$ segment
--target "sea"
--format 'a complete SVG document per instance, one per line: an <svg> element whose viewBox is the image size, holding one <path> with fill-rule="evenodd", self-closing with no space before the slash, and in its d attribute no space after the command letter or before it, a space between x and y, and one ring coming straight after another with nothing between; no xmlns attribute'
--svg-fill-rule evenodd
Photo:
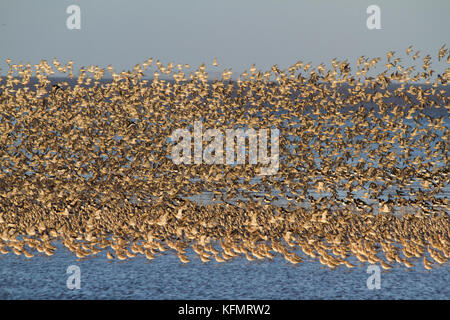
<svg viewBox="0 0 450 320"><path fill-rule="evenodd" d="M79 259L60 244L52 257L37 255L30 259L12 254L0 256L0 299L91 299L198 300L214 299L227 300L260 300L264 299L277 300L331 299L335 300L408 299L450 300L450 267L448 263L429 270L424 269L421 259L410 259L416 265L410 269L396 264L389 272L366 263L361 263L351 256L350 261L357 267L350 269L342 265L332 270L315 260L306 259L295 266L280 256L272 260L250 261L239 257L224 263L212 262L204 263L190 250L187 255L191 262L183 265L175 254L166 252L150 262L143 256L121 261L108 261L104 252L99 253L97 257ZM75 268L79 277L79 286L74 285Z"/></svg>

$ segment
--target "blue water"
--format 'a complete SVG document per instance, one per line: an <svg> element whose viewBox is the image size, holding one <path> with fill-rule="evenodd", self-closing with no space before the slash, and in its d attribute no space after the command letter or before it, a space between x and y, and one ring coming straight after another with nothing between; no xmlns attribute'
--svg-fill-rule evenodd
<svg viewBox="0 0 450 320"><path fill-rule="evenodd" d="M420 260L411 260L416 266L410 269L398 265L387 272L380 270L381 289L368 290L367 279L373 273L367 273L368 264L362 264L350 259L357 267L351 269L341 266L332 270L311 259L306 259L295 266L278 256L273 261L247 261L243 257L224 263L211 262L203 263L191 252L190 263L183 265L173 253L167 253L151 261L141 257L123 261L107 261L104 251L96 257L79 260L65 248L59 247L54 256L36 256L30 259L12 254L0 256L0 299L300 299L450 299L450 268L448 263L430 270L425 270ZM81 289L68 289L66 283L69 276L67 269L71 264L80 267Z"/></svg>

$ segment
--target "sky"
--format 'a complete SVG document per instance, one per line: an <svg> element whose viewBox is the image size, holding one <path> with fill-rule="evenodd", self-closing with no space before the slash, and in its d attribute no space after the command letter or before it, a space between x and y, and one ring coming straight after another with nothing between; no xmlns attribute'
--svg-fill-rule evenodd
<svg viewBox="0 0 450 320"><path fill-rule="evenodd" d="M64 63L73 59L75 68L91 65L105 67L110 64L118 71L127 70L151 57L164 63L187 63L195 67L204 62L211 73L230 67L235 74L247 70L255 63L258 69L267 70L276 63L283 70L298 61L311 62L315 66L324 61L328 65L332 58L347 59L353 65L360 55L385 58L387 51L394 50L399 57L406 57L405 50L410 44L423 55L430 54L435 62L439 48L444 44L449 45L450 33L450 0L423 1L411 0L384 1L348 0L333 1L245 0L216 1L212 0L155 0L151 1L113 0L39 0L0 0L0 74L5 74L7 70L6 58L10 58L16 63L21 62L34 64L45 58L49 62L56 58ZM66 11L67 7L75 4L81 8L81 28L73 31L67 28L66 21L70 15ZM369 30L366 24L369 14L365 11L369 5L377 5L380 9L381 29ZM438 72L443 72L449 65L443 62L432 66ZM219 68L212 67L214 57L219 62Z"/></svg>

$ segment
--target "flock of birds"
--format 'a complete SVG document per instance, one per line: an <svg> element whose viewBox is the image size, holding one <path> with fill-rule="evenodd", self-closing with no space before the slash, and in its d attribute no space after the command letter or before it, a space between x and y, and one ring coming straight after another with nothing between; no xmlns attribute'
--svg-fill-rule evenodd
<svg viewBox="0 0 450 320"><path fill-rule="evenodd" d="M53 255L58 240L80 259L106 251L107 258L123 260L141 255L151 260L168 250L176 253L183 264L190 261L189 249L203 261L225 262L238 256L253 260L273 259L278 254L294 265L306 259L316 259L331 269L343 265L349 268L368 262L389 270L397 263L409 268L419 261L427 269L448 263L450 238L448 199L444 190L448 183L448 121L449 98L447 92L450 69L438 75L431 68L432 56L426 55L420 68L402 66L394 52L388 52L384 72L372 75L382 58L359 57L354 75L347 61L332 60L330 70L323 63L317 66L299 61L284 71L275 65L266 72L253 66L233 81L231 69L224 69L220 77L210 80L204 64L193 70L187 65L148 60L131 70L118 73L110 66L105 69L95 66L84 67L74 76L73 61L63 64L55 59L52 65L44 61L35 65L8 62L9 72L0 82L0 254L12 253L30 258L37 254ZM261 164L176 164L170 159L172 144L169 138L176 128L191 128L195 120L202 120L204 128L276 128L280 130L280 165L277 174L260 176ZM448 51L443 45L437 56L440 63L450 63ZM189 197L206 193L213 195L208 203L202 204ZM50 78L57 72L69 75L60 81ZM411 46L405 53L417 61L421 52L413 54ZM143 77L148 70L154 70L152 81ZM219 68L215 59L212 67Z"/></svg>

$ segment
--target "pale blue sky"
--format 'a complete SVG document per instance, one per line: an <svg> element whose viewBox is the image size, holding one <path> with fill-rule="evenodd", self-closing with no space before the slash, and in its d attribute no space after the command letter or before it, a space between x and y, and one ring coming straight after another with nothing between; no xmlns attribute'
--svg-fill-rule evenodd
<svg viewBox="0 0 450 320"><path fill-rule="evenodd" d="M55 57L66 63L70 59L75 60L75 68L94 64L104 67L111 63L118 70L128 69L150 57L161 60L165 64L169 62L186 63L196 66L204 62L210 65L216 56L221 67L231 67L234 72L241 72L255 63L258 68L267 69L275 63L283 69L299 60L317 65L322 62L329 62L332 58L347 59L353 64L360 55L385 57L387 50L393 50L405 56L404 50L411 44L422 53L430 53L434 59L441 44L449 45L450 23L450 0L422 1L387 1L345 0L335 1L231 0L224 1L202 0L185 0L175 1L165 0L145 1L93 0L42 0L38 1L10 0L0 0L0 67L4 75L6 66L5 59L10 58L17 62L38 63L42 58L50 61ZM66 9L71 3L81 7L81 30L67 30L66 25ZM366 8L374 3L381 8L381 30L369 30L366 26L367 17ZM441 72L449 66L442 62L436 69ZM217 70L210 66L208 70Z"/></svg>

